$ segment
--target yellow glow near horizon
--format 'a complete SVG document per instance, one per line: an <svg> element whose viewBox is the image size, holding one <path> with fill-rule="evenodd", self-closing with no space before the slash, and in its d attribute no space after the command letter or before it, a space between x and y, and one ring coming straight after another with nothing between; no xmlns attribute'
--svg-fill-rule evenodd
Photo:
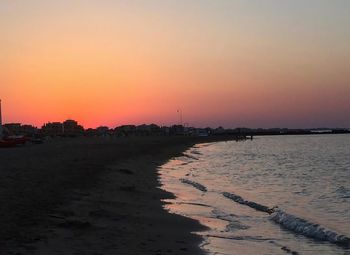
<svg viewBox="0 0 350 255"><path fill-rule="evenodd" d="M36 0L30 2L4 0L0 5L0 31L4 38L0 42L0 95L4 101L4 117L6 122L24 122L39 125L47 121L61 121L67 118L75 118L85 126L116 125L130 123L154 122L160 124L174 124L177 120L176 109L183 108L186 122L194 125L229 126L350 126L349 120L345 115L350 109L349 97L350 91L350 33L346 26L349 17L344 10L349 4L341 0L332 2L318 1L318 6L296 1L285 1L284 5L277 1L269 0L261 7L257 0L249 3L242 1L153 1L46 1Z"/></svg>

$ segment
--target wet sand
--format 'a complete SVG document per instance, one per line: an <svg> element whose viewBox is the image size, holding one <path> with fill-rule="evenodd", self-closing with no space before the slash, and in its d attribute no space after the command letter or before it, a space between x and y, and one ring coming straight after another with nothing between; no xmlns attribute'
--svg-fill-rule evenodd
<svg viewBox="0 0 350 255"><path fill-rule="evenodd" d="M179 155L185 150L196 143L231 139L228 137L140 137L136 138L92 138L58 139L39 145L0 150L0 254L161 254L202 254L198 247L201 239L191 232L198 231L204 228L197 222L165 211L161 200L173 196L159 188L159 184L157 168L172 157Z"/></svg>

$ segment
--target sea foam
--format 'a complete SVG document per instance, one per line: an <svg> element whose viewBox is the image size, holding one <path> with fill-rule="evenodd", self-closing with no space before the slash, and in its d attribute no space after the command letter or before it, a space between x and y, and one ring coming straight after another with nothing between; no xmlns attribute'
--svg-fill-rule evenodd
<svg viewBox="0 0 350 255"><path fill-rule="evenodd" d="M296 233L315 239L322 241L326 241L337 244L343 246L350 247L350 238L332 231L325 228L318 224L313 223L306 220L287 213L282 210L278 209L271 215L270 219L275 222L281 225L285 228Z"/></svg>
<svg viewBox="0 0 350 255"><path fill-rule="evenodd" d="M350 247L350 238L348 237L325 228L318 224L313 223L306 220L287 213L280 209L276 208L270 208L264 205L254 202L246 200L240 196L232 193L226 192L221 193L226 197L240 204L248 206L256 210L264 212L271 214L270 219L276 223L280 224L282 226L286 229L295 233L311 238L322 241L327 241L341 246Z"/></svg>

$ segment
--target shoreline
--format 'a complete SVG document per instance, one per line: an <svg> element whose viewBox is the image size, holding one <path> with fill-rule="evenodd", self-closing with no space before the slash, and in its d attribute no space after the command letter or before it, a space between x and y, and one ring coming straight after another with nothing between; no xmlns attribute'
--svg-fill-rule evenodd
<svg viewBox="0 0 350 255"><path fill-rule="evenodd" d="M1 172L3 179L0 194L3 204L0 222L1 254L174 254L203 254L199 247L202 240L199 236L190 233L203 229L199 222L165 211L162 200L173 196L160 188L158 167L197 143L223 141L234 139L234 137L148 137L119 139L93 138L64 139L40 146L23 147L4 151L0 156Z"/></svg>

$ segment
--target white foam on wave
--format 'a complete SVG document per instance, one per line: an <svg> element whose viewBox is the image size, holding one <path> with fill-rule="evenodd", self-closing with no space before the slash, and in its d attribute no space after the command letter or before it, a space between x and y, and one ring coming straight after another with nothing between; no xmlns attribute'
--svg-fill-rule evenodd
<svg viewBox="0 0 350 255"><path fill-rule="evenodd" d="M270 219L275 222L281 225L285 228L296 233L315 239L322 241L326 241L343 246L350 247L350 238L327 229L318 224L313 223L306 220L287 213L282 210L278 209L271 215Z"/></svg>
<svg viewBox="0 0 350 255"><path fill-rule="evenodd" d="M226 192L221 193L226 197L240 204L248 206L256 210L264 212L271 214L270 219L275 222L287 229L294 232L305 236L311 238L322 241L327 241L341 246L350 247L350 238L344 235L335 232L325 228L318 224L313 223L306 220L287 213L282 210L274 208L270 208L264 205L254 202L243 199L241 196L232 193Z"/></svg>

